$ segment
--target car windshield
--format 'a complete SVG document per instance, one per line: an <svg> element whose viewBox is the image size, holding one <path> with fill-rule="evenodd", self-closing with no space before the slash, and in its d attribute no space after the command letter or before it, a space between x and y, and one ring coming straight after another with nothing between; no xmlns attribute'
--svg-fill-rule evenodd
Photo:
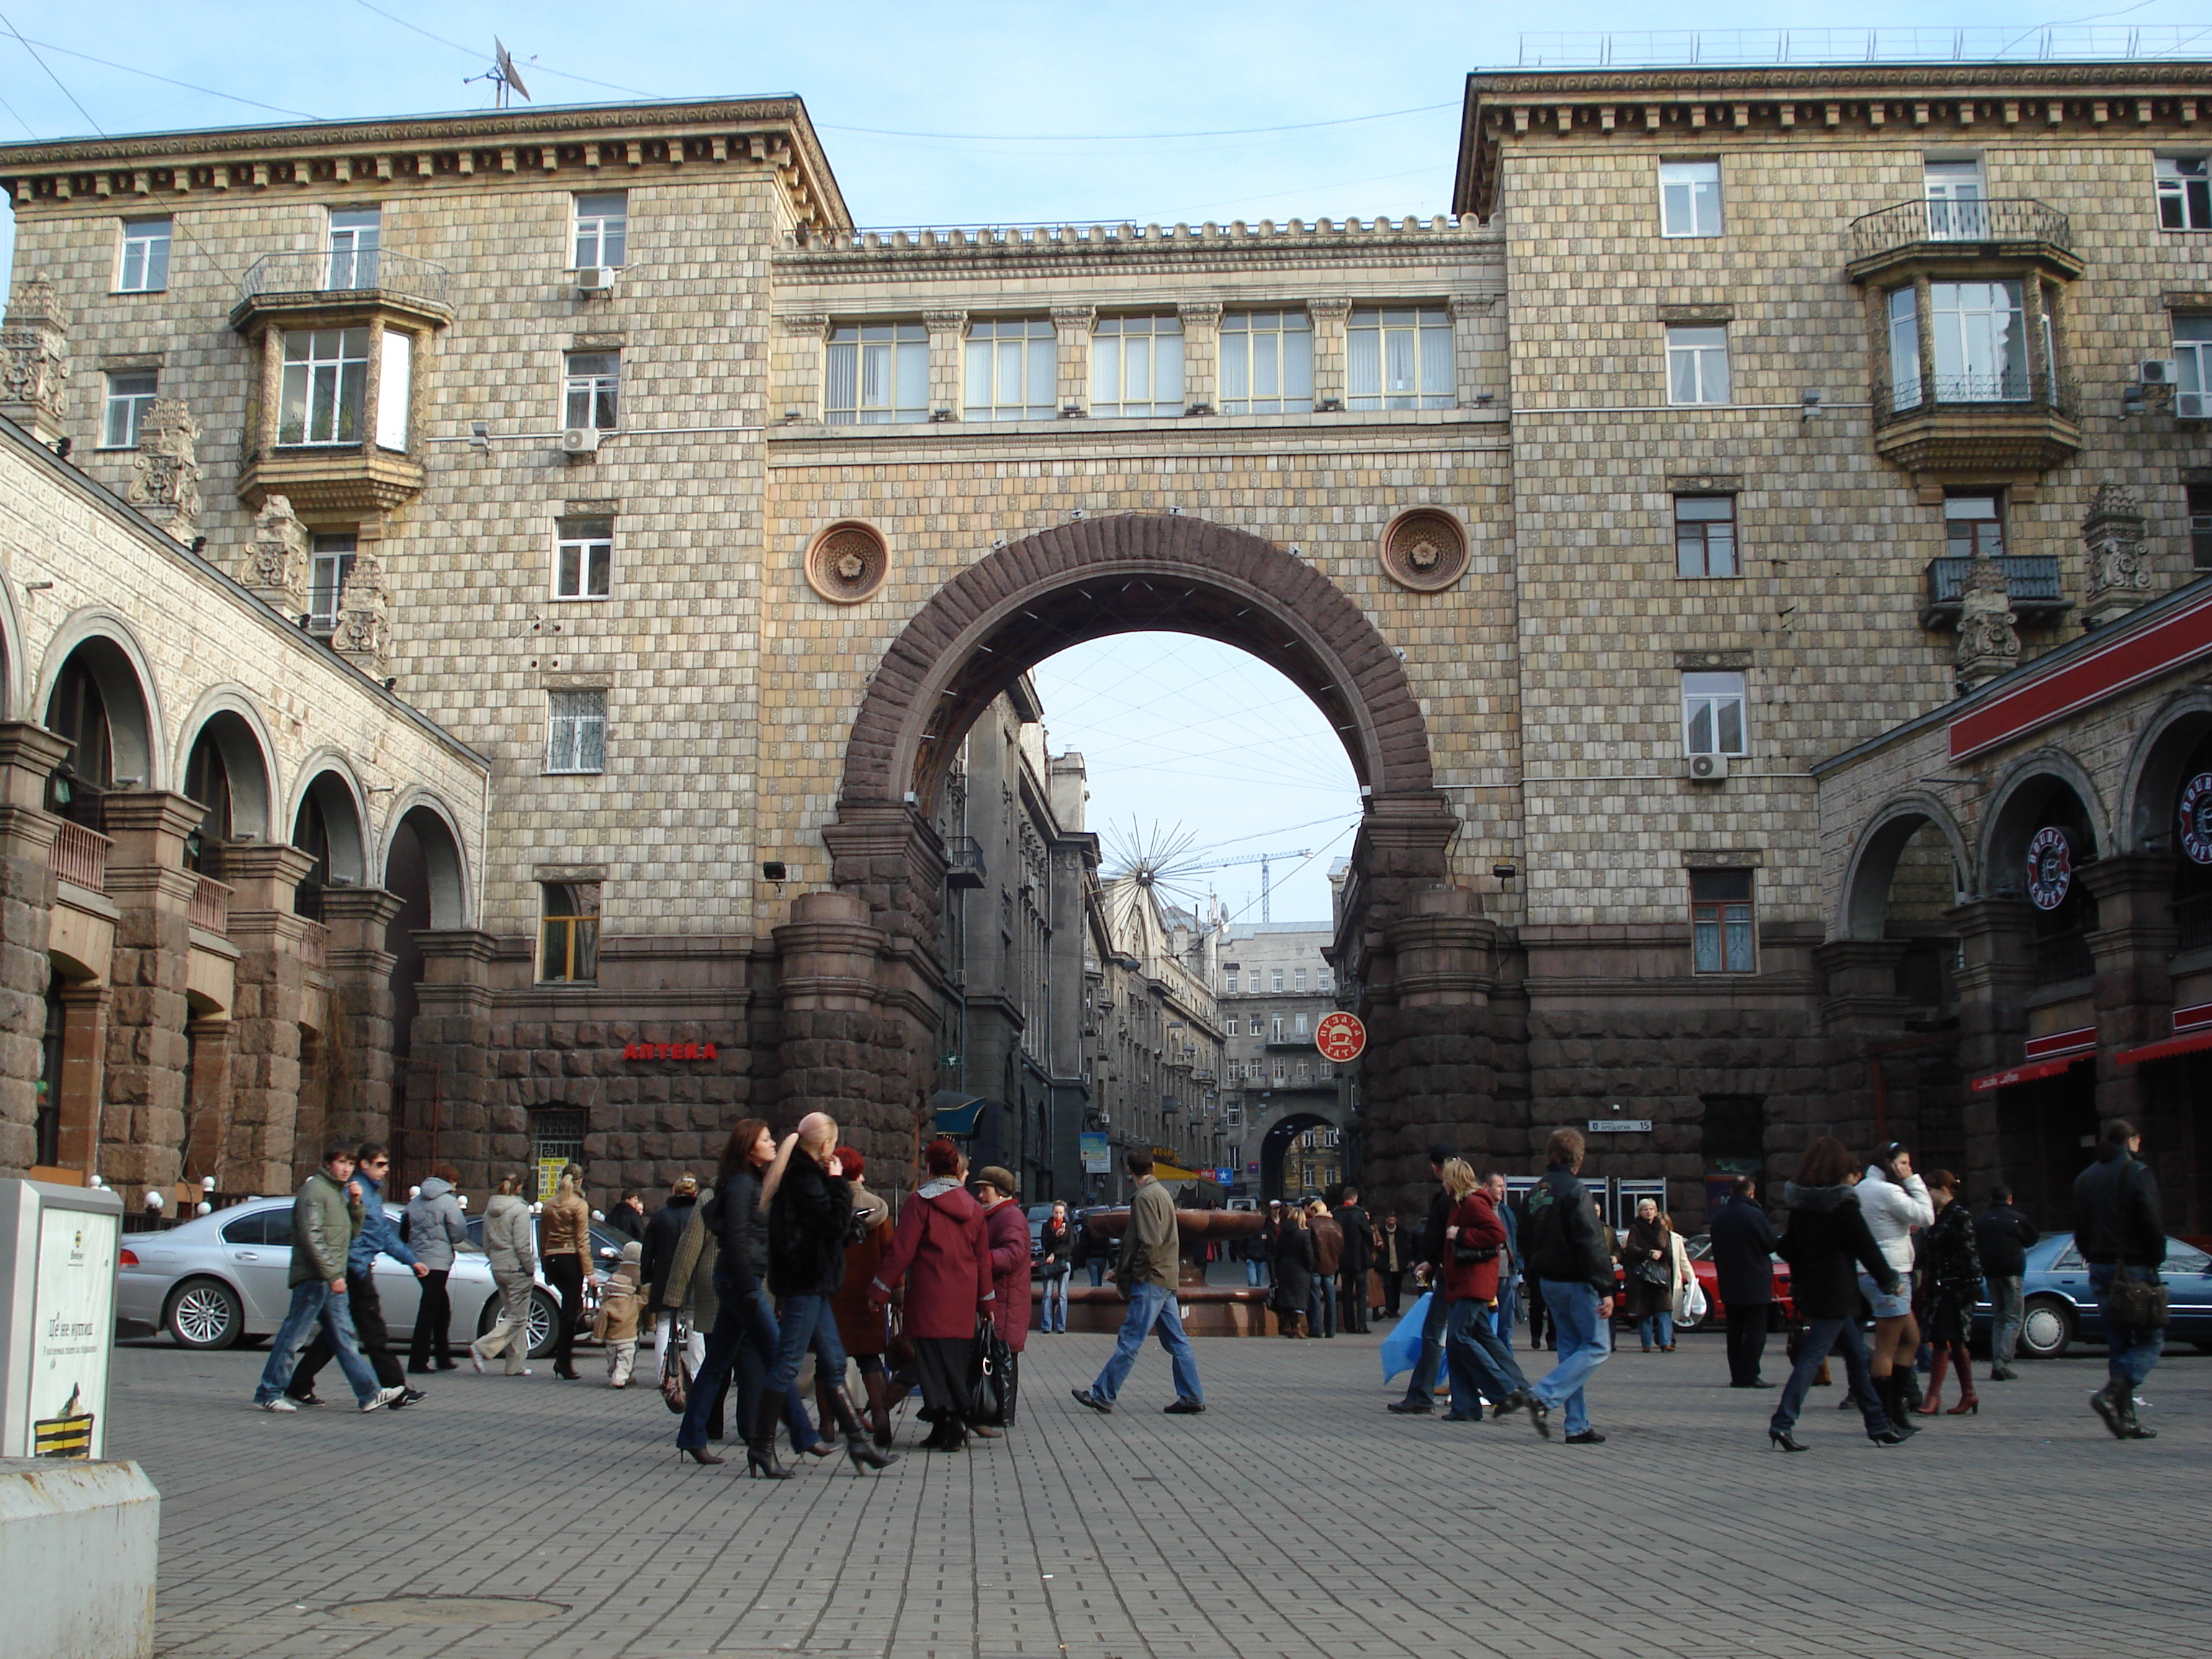
<svg viewBox="0 0 2212 1659"><path fill-rule="evenodd" d="M2202 1274L2212 1270L2212 1257L2203 1251L2179 1239L2169 1237L2166 1241L2166 1254L2162 1267L2162 1272Z"/></svg>

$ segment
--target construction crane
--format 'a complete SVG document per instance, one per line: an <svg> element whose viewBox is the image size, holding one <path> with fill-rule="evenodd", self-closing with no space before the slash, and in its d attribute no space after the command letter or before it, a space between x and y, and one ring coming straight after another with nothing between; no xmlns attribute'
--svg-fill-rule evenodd
<svg viewBox="0 0 2212 1659"><path fill-rule="evenodd" d="M1278 860L1310 858L1314 855L1310 849L1290 850L1237 856L1221 860L1176 865L1175 871L1176 876L1200 873L1257 863L1261 868L1261 899L1263 922L1271 921L1270 881L1270 862Z"/></svg>

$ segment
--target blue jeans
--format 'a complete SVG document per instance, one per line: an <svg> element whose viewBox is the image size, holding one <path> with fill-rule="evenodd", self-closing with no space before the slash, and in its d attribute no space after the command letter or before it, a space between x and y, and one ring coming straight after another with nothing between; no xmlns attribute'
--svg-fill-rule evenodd
<svg viewBox="0 0 2212 1659"><path fill-rule="evenodd" d="M1449 1306L1439 1291L1431 1295L1424 1320L1421 1352L1410 1381L1406 1398L1408 1402L1428 1402L1432 1397L1434 1386L1444 1359L1444 1344Z"/></svg>
<svg viewBox="0 0 2212 1659"><path fill-rule="evenodd" d="M1334 1275L1324 1276L1316 1269L1311 1276L1308 1304L1308 1334L1311 1336L1334 1336L1337 1323Z"/></svg>
<svg viewBox="0 0 2212 1659"><path fill-rule="evenodd" d="M818 1374L832 1378L842 1387L847 1365L830 1297L823 1294L788 1295L782 1300L780 1319L780 1341L765 1385L771 1396L785 1393L793 1387L803 1358L811 1347L816 1358Z"/></svg>
<svg viewBox="0 0 2212 1659"><path fill-rule="evenodd" d="M1674 1340L1674 1320L1670 1311L1660 1310L1638 1319L1637 1327L1640 1342L1647 1348L1655 1343L1662 1347L1672 1345Z"/></svg>
<svg viewBox="0 0 2212 1659"><path fill-rule="evenodd" d="M253 1397L256 1405L276 1400L289 1382L301 1356L319 1328L325 1336L360 1404L366 1405L380 1391L375 1374L360 1349L352 1322L349 1297L333 1293L327 1283L313 1281L293 1286L288 1314L271 1343L270 1354Z"/></svg>
<svg viewBox="0 0 2212 1659"><path fill-rule="evenodd" d="M1044 1297L1041 1317L1042 1329L1046 1332L1066 1332L1072 1274L1065 1270L1058 1273L1048 1273L1043 1281Z"/></svg>
<svg viewBox="0 0 2212 1659"><path fill-rule="evenodd" d="M734 1373L738 1387L738 1429L740 1438L749 1434L765 1377L778 1349L780 1336L773 1305L764 1288L743 1289L717 1276L718 1312L690 1390L677 1438L679 1448L705 1449L708 1428L725 1397ZM817 1436L795 1389L786 1389L784 1411L796 1450L813 1443Z"/></svg>
<svg viewBox="0 0 2212 1659"><path fill-rule="evenodd" d="M1569 1435L1585 1431L1590 1427L1583 1391L1589 1376L1608 1356L1610 1349L1609 1321L1599 1317L1597 1292L1589 1284L1546 1279L1540 1281L1546 1307L1556 1327L1559 1358L1553 1370L1529 1390L1542 1405L1553 1410L1565 1404L1565 1429Z"/></svg>
<svg viewBox="0 0 2212 1659"><path fill-rule="evenodd" d="M1891 1426L1870 1377L1863 1336L1856 1318L1817 1318L1810 1321L1801 1343L1800 1352L1771 1419L1771 1431L1786 1434L1796 1422L1813 1378L1831 1352L1840 1348L1851 1397L1858 1401L1867 1432L1877 1435Z"/></svg>
<svg viewBox="0 0 2212 1659"><path fill-rule="evenodd" d="M1193 1347L1182 1325L1176 1291L1147 1283L1137 1285L1130 1291L1128 1311L1121 1328L1115 1352L1092 1385L1093 1395L1109 1403L1116 1399L1148 1333L1157 1330L1159 1342L1170 1356L1177 1399L1204 1403Z"/></svg>
<svg viewBox="0 0 2212 1659"><path fill-rule="evenodd" d="M1491 1306L1470 1297L1449 1303L1447 1316L1446 1351L1451 1384L1451 1410L1455 1416L1480 1417L1484 1399L1495 1404L1527 1388L1526 1379L1497 1334Z"/></svg>
<svg viewBox="0 0 2212 1659"><path fill-rule="evenodd" d="M1512 1351L1514 1327L1518 1316L1519 1283L1517 1273L1509 1277L1502 1273L1493 1323L1496 1333L1509 1354Z"/></svg>
<svg viewBox="0 0 2212 1659"><path fill-rule="evenodd" d="M2148 1283L2159 1283L2158 1272L2155 1268L2094 1262L2087 1264L2091 1289L2098 1300L2108 1344L2108 1374L2115 1383L2124 1379L2131 1389L2142 1387L2163 1351L2165 1329L2143 1330L2124 1329L2113 1323L2108 1300L2109 1285L2124 1272L2128 1278Z"/></svg>
<svg viewBox="0 0 2212 1659"><path fill-rule="evenodd" d="M1265 1264L1258 1258L1248 1258L1245 1263L1248 1288L1264 1288L1266 1282Z"/></svg>
<svg viewBox="0 0 2212 1659"><path fill-rule="evenodd" d="M1088 1272L1091 1288L1103 1288L1105 1265L1103 1259L1094 1259L1085 1264Z"/></svg>

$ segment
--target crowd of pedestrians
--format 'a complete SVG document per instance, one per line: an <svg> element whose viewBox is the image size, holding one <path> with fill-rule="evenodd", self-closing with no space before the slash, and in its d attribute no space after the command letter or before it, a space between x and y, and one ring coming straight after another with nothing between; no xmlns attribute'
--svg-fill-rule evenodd
<svg viewBox="0 0 2212 1659"><path fill-rule="evenodd" d="M751 1477L791 1480L775 1444L781 1426L796 1457L844 1455L857 1474L891 1468L896 1412L918 1392L925 1451L955 1452L1014 1428L1035 1283L1042 1333L1065 1334L1076 1273L1113 1285L1126 1310L1113 1352L1077 1401L1110 1413L1149 1335L1170 1354L1176 1415L1206 1411L1195 1352L1182 1323L1176 1199L1140 1152L1126 1160L1134 1189L1118 1242L1055 1202L1032 1237L1012 1173L997 1165L970 1172L959 1146L941 1136L922 1149L921 1180L898 1212L865 1184L865 1158L817 1112L779 1140L763 1120L734 1126L709 1187L684 1175L653 1212L635 1192L595 1218L571 1164L542 1206L526 1201L519 1176L501 1180L480 1223L498 1310L468 1357L527 1378L533 1296L543 1283L558 1300L550 1340L555 1376L576 1381L573 1348L588 1303L611 1388L632 1386L646 1339L680 1455L709 1466L732 1424ZM1435 1188L1419 1229L1369 1212L1350 1184L1323 1198L1272 1202L1261 1225L1231 1248L1286 1338L1334 1338L1401 1317L1407 1290L1427 1291L1409 1382L1393 1413L1432 1414L1443 1386L1449 1422L1524 1413L1539 1435L1599 1446L1589 1394L1623 1317L1647 1354L1676 1352L1675 1310L1702 1294L1685 1242L1658 1201L1644 1198L1620 1233L1607 1224L1579 1132L1562 1127L1548 1138L1541 1175L1515 1197L1502 1170L1481 1170L1443 1144L1429 1149ZM1979 1414L1971 1336L1978 1304L1990 1304L1989 1382L2014 1379L2027 1253L2039 1232L2002 1185L1977 1217L1949 1170L1919 1171L1903 1142L1887 1142L1863 1169L1834 1136L1819 1137L1801 1154L1776 1226L1753 1176L1739 1176L1708 1224L1712 1281L1725 1310L1728 1386L1759 1391L1778 1302L1774 1261L1787 1263L1790 1368L1765 1425L1773 1446L1796 1454L1807 1399L1840 1358L1846 1407L1876 1446L1902 1445L1922 1418ZM426 1398L406 1378L454 1369L449 1281L458 1254L472 1246L454 1171L441 1164L412 1194L396 1225L383 1200L392 1160L383 1146L331 1144L293 1203L290 1302L252 1401L269 1413L319 1406L318 1374L335 1359L362 1413L404 1408ZM2150 1439L2136 1398L2164 1346L2166 1239L2155 1181L2133 1125L2111 1121L2072 1191L2075 1238L2108 1338L2107 1380L2090 1405L2116 1439ZM404 1370L392 1352L373 1267L381 1255L413 1272L422 1295ZM604 1281L592 1275L593 1220L624 1239ZM1526 1304L1528 1352L1553 1355L1533 1382L1514 1352L1521 1304ZM799 1383L811 1361L816 1425Z"/></svg>

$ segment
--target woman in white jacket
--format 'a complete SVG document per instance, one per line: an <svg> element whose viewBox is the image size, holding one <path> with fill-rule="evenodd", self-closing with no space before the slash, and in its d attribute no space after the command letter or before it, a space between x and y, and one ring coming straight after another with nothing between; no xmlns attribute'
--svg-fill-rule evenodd
<svg viewBox="0 0 2212 1659"><path fill-rule="evenodd" d="M1911 1432L1907 1410L1917 1404L1912 1370L1921 1337L1911 1310L1911 1285L1914 1258L1913 1231L1935 1221L1934 1206L1922 1178L1912 1171L1911 1154L1901 1142L1887 1143L1855 1190L1859 1207L1886 1262L1899 1274L1899 1285L1896 1295L1884 1294L1869 1273L1860 1273L1860 1287L1877 1320L1868 1368L1884 1408L1893 1424L1906 1424L1905 1432Z"/></svg>

